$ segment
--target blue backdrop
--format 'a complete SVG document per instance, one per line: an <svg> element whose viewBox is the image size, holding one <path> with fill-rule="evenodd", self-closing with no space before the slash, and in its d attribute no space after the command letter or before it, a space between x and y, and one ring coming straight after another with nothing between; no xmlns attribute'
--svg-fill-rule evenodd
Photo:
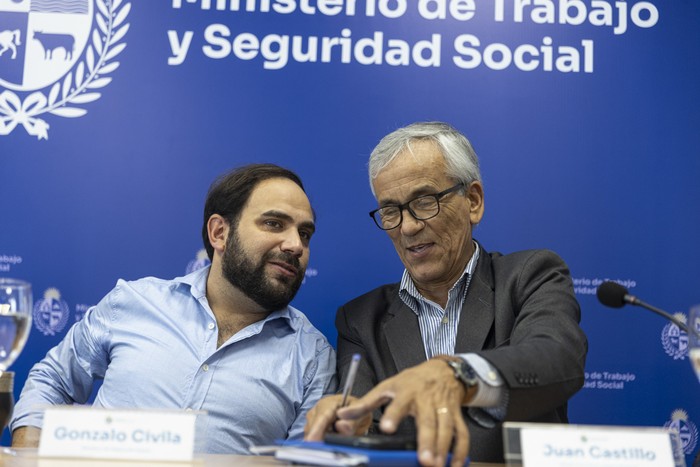
<svg viewBox="0 0 700 467"><path fill-rule="evenodd" d="M698 449L699 385L687 358L687 336L657 316L637 309L607 310L594 299L595 287L606 278L621 281L635 294L685 318L690 307L700 302L700 54L700 4L696 1L518 0L173 0L169 1L91 0L0 0L0 275L30 280L34 288L34 324L26 349L14 366L17 395L30 367L65 335L66 330L122 278L175 277L201 264L201 215L206 189L218 174L244 163L269 161L295 169L305 181L319 220L306 280L294 303L335 343L334 317L336 306L380 284L398 281L403 269L386 235L375 227L366 213L375 207L366 176L367 155L382 136L401 125L421 120L445 120L463 131L472 141L481 160L486 194L486 214L475 235L487 249L503 251L546 247L557 251L570 265L590 344L585 388L571 401L570 414L573 423L679 427L688 457Z"/></svg>

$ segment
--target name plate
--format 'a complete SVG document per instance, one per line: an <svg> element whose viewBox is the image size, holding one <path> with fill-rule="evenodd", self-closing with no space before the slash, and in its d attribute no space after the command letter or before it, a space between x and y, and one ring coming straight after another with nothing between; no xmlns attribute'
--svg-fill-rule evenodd
<svg viewBox="0 0 700 467"><path fill-rule="evenodd" d="M597 467L676 467L671 437L678 434L667 429L644 427L619 427L568 425L512 424L519 425L522 465L526 467Z"/></svg>
<svg viewBox="0 0 700 467"><path fill-rule="evenodd" d="M133 410L117 410L80 407L53 407L46 408L38 452L40 457L117 459L122 460L189 461L193 459L194 449L196 412Z"/></svg>

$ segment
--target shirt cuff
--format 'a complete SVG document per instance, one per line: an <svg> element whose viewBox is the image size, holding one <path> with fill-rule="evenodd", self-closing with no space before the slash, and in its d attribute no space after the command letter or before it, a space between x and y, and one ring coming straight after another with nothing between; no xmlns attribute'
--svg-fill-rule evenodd
<svg viewBox="0 0 700 467"><path fill-rule="evenodd" d="M479 380L477 391L473 399L470 401L469 406L476 407L495 407L500 408L507 403L506 398L507 389L505 388L504 381L497 369L481 356L472 353L468 354L458 354L456 356L466 361L474 370Z"/></svg>

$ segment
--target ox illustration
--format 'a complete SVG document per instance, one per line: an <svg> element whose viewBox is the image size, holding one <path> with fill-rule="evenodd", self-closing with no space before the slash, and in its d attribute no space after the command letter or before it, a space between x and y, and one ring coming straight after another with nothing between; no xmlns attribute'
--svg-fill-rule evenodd
<svg viewBox="0 0 700 467"><path fill-rule="evenodd" d="M37 40L42 46L44 50L44 59L51 59L54 51L61 48L65 50L65 60L71 60L75 42L75 40L73 36L69 34L58 34L46 33L39 31L35 31L33 34L33 39Z"/></svg>

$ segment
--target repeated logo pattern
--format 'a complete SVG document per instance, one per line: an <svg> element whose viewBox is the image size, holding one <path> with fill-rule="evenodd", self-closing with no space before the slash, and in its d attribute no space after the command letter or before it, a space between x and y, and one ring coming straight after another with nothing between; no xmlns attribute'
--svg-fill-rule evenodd
<svg viewBox="0 0 700 467"><path fill-rule="evenodd" d="M680 437L682 448L685 455L689 455L694 452L698 441L698 430L696 424L690 420L687 411L680 409L676 409L671 415L671 419L664 426L678 432Z"/></svg>
<svg viewBox="0 0 700 467"><path fill-rule="evenodd" d="M687 333L679 328L676 324L670 322L665 325L661 333L661 339L664 350L667 354L675 360L684 360L688 355L688 337ZM687 318L683 313L675 313L674 316L682 322L686 324Z"/></svg>
<svg viewBox="0 0 700 467"><path fill-rule="evenodd" d="M70 311L69 305L61 297L60 291L55 288L50 288L45 291L43 299L37 301L34 306L33 313L33 321L36 328L46 336L53 336L62 331L66 325Z"/></svg>

